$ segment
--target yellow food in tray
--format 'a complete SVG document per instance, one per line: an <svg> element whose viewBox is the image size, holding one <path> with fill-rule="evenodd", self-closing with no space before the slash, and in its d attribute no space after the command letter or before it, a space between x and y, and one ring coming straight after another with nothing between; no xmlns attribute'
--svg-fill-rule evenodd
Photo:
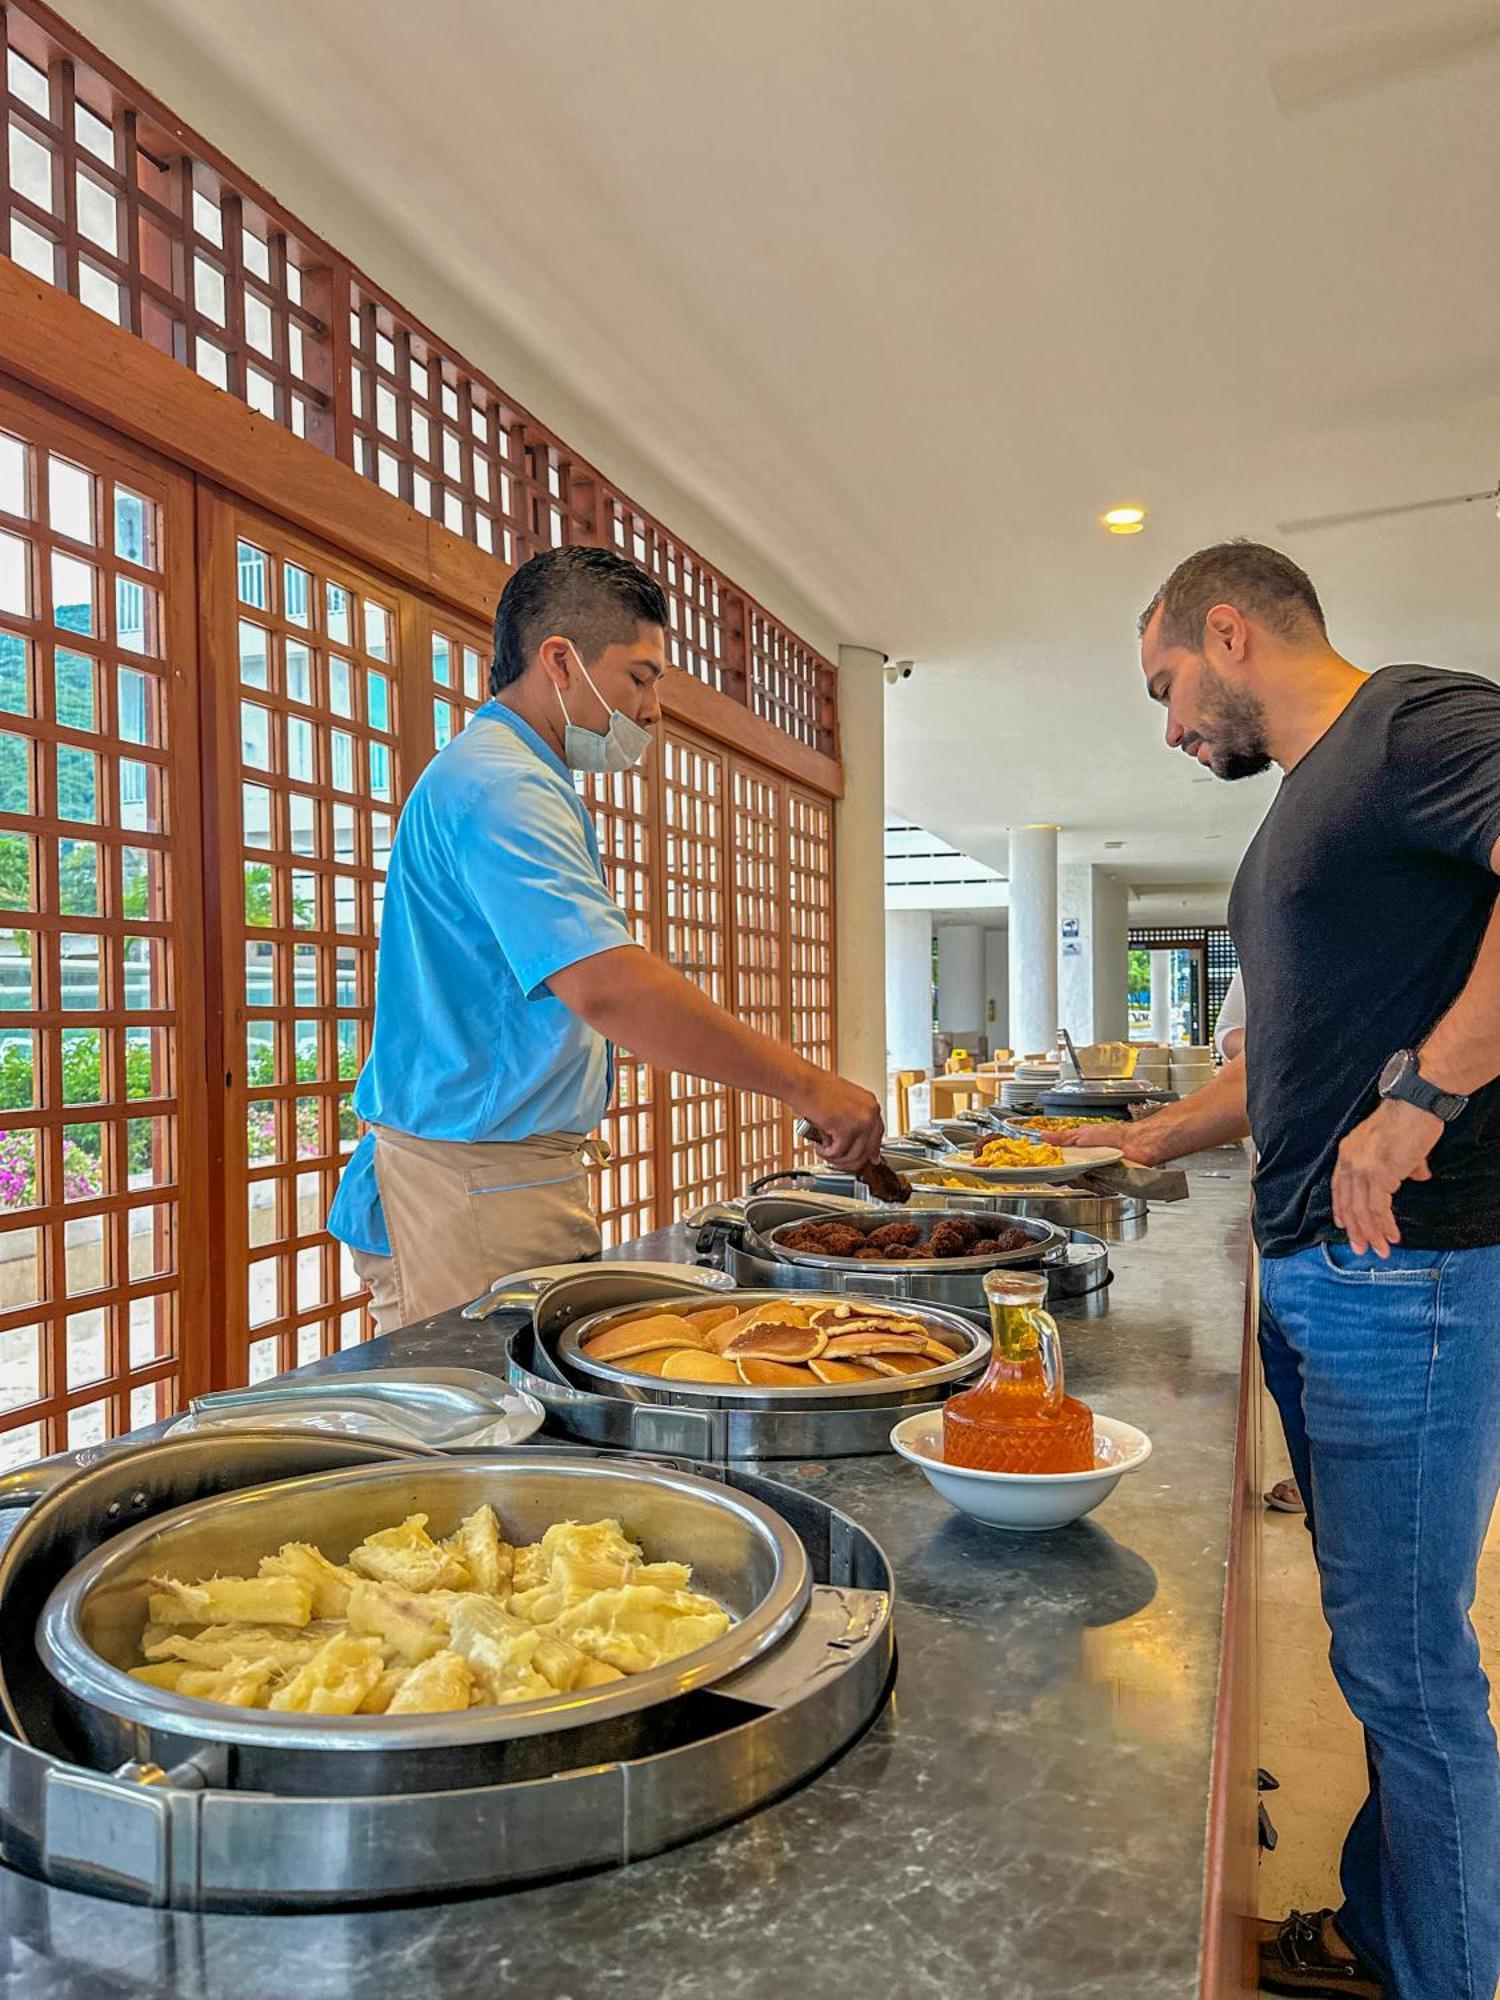
<svg viewBox="0 0 1500 2000"><path fill-rule="evenodd" d="M627 1374L651 1375L664 1383L769 1390L805 1390L879 1380L883 1375L920 1371L883 1366L881 1355L920 1352L922 1374L958 1359L961 1350L937 1339L926 1322L898 1309L879 1306L865 1299L779 1297L744 1309L724 1305L696 1315L700 1345L655 1346L671 1316L652 1311L618 1316L588 1335L582 1350L590 1359ZM845 1350L854 1335L859 1335L859 1357L851 1363Z"/></svg>
<svg viewBox="0 0 1500 2000"><path fill-rule="evenodd" d="M1061 1165L1064 1159L1062 1150L1051 1144L1035 1141L997 1137L985 1141L971 1153L975 1165L991 1168L1046 1166Z"/></svg>
<svg viewBox="0 0 1500 2000"><path fill-rule="evenodd" d="M1065 1116L1051 1115L1028 1115L1015 1117L1012 1122L1027 1131L1041 1134L1070 1131L1085 1127L1117 1127L1122 1122L1109 1117L1090 1115Z"/></svg>
<svg viewBox="0 0 1500 2000"><path fill-rule="evenodd" d="M310 1543L290 1543L260 1561L258 1576L185 1581L165 1575L151 1578L141 1663L129 1673L150 1685L218 1703L284 1712L332 1715L430 1713L542 1698L599 1686L695 1652L729 1629L730 1616L713 1598L692 1590L689 1566L672 1561L650 1562L614 1519L552 1525L538 1543L515 1547L505 1541L493 1509L484 1504L444 1540L432 1538L423 1513L371 1534L338 1565Z"/></svg>

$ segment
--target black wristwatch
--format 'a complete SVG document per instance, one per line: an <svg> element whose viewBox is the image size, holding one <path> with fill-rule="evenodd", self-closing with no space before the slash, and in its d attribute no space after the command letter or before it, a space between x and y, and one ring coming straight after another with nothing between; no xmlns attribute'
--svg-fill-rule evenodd
<svg viewBox="0 0 1500 2000"><path fill-rule="evenodd" d="M1392 1055L1381 1072L1378 1085L1379 1096L1411 1103L1439 1117L1446 1124L1452 1122L1467 1108L1469 1096L1443 1091L1421 1076L1416 1053L1409 1049L1401 1049Z"/></svg>

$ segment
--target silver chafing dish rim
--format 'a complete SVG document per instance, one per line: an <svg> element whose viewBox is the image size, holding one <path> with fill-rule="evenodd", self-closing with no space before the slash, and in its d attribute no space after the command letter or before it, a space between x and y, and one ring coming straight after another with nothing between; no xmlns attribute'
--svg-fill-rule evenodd
<svg viewBox="0 0 1500 2000"><path fill-rule="evenodd" d="M70 1696L107 1716L171 1737L250 1745L264 1750L394 1752L496 1743L623 1717L724 1678L781 1641L801 1617L811 1591L807 1558L797 1535L772 1509L749 1496L693 1474L632 1462L492 1454L365 1465L261 1484L188 1502L108 1539L72 1567L50 1593L37 1626L36 1643L46 1667ZM280 1501L301 1515L300 1539L317 1538L315 1507L321 1494L368 1489L375 1507L387 1489L429 1484L463 1490L481 1486L471 1504L489 1499L506 1526L504 1483L540 1475L579 1482L579 1499L601 1516L618 1510L604 1495L623 1480L639 1492L676 1498L688 1513L711 1507L738 1526L771 1563L770 1586L739 1615L719 1639L688 1656L595 1689L533 1701L408 1716L323 1716L239 1709L152 1687L134 1679L94 1649L87 1636L85 1613L98 1592L143 1584L155 1546L162 1543L161 1564L171 1566L170 1543L224 1519L231 1510L257 1509L273 1516ZM367 1533L413 1510L399 1497L368 1517ZM655 1559L694 1560L691 1546L648 1552ZM598 1500L584 1498L590 1480L599 1488Z"/></svg>

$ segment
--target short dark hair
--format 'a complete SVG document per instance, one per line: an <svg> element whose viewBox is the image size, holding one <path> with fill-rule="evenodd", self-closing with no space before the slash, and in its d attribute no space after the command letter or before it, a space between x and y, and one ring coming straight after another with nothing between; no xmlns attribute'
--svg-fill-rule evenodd
<svg viewBox="0 0 1500 2000"><path fill-rule="evenodd" d="M1326 624L1317 593L1309 577L1291 558L1269 546L1240 539L1204 547L1177 565L1141 614L1137 628L1141 636L1159 607L1162 612L1160 636L1165 645L1201 648L1207 614L1216 603L1228 603L1281 638L1293 642L1315 633L1326 638Z"/></svg>
<svg viewBox="0 0 1500 2000"><path fill-rule="evenodd" d="M612 644L633 642L642 623L667 628L669 611L660 586L636 564L606 549L569 546L539 553L515 570L502 592L494 619L494 650L489 676L489 693L496 694L522 677L536 647L550 633L558 633L572 640L587 664Z"/></svg>

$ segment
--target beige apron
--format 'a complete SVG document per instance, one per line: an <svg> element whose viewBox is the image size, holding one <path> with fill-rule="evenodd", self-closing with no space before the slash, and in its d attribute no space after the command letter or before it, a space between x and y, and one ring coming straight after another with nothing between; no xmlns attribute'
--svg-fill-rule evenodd
<svg viewBox="0 0 1500 2000"><path fill-rule="evenodd" d="M569 1134L544 1134L524 1141L472 1143L426 1140L389 1128L375 1127L375 1175L393 1254L388 1258L353 1252L356 1271L371 1292L371 1311L381 1335L479 1297L497 1279L535 1265L592 1258L600 1255L601 1236L590 1206L587 1164L601 1152L600 1142Z"/></svg>

